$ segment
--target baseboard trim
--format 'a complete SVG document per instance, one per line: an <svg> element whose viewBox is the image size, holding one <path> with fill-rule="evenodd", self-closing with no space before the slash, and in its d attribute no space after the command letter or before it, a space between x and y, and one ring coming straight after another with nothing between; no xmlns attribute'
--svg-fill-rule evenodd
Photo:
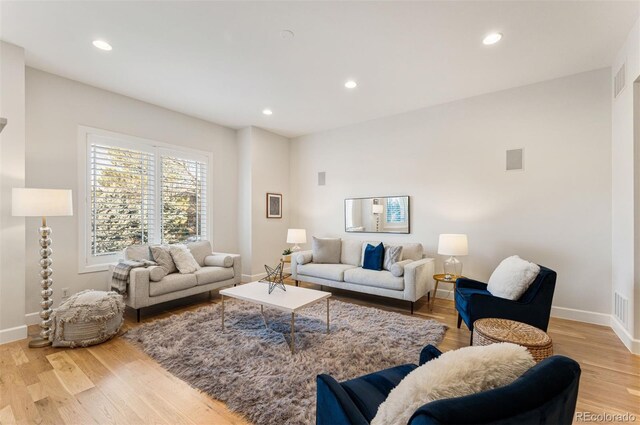
<svg viewBox="0 0 640 425"><path fill-rule="evenodd" d="M452 290L440 289L439 288L436 294L436 298L448 299L452 300L454 299L453 292Z"/></svg>
<svg viewBox="0 0 640 425"><path fill-rule="evenodd" d="M27 326L36 325L40 323L41 322L40 313L41 312L35 312L31 313L25 314L25 323Z"/></svg>
<svg viewBox="0 0 640 425"><path fill-rule="evenodd" d="M610 326L614 332L625 346L626 346L628 350L634 354L640 354L640 339L634 339L627 329L626 329L618 319L612 315L610 322Z"/></svg>
<svg viewBox="0 0 640 425"><path fill-rule="evenodd" d="M23 339L27 338L28 334L26 325L22 325L16 327L0 330L0 344L4 344Z"/></svg>
<svg viewBox="0 0 640 425"><path fill-rule="evenodd" d="M241 282L244 283L252 282L263 278L266 277L266 273L260 273L258 274L251 275L247 274L242 274L241 278Z"/></svg>
<svg viewBox="0 0 640 425"><path fill-rule="evenodd" d="M551 315L553 317L571 320L588 323L606 326L611 326L611 315L607 314L582 310L556 306L552 306Z"/></svg>

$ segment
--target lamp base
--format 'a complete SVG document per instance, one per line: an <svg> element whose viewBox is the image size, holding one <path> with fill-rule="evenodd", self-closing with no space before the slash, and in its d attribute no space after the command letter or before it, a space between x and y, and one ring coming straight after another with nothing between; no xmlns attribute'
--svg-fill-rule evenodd
<svg viewBox="0 0 640 425"><path fill-rule="evenodd" d="M34 337L29 341L28 346L31 348L41 348L53 345L51 341L38 336L39 337Z"/></svg>
<svg viewBox="0 0 640 425"><path fill-rule="evenodd" d="M445 275L457 276L462 276L462 262L458 260L454 255L445 260L443 264L444 270Z"/></svg>
<svg viewBox="0 0 640 425"><path fill-rule="evenodd" d="M291 249L292 252L296 252L301 250L301 247L296 244L297 245L294 245Z"/></svg>

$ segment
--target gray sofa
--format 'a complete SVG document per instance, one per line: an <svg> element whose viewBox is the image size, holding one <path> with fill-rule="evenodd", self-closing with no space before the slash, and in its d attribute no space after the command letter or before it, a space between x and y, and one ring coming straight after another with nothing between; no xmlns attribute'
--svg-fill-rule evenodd
<svg viewBox="0 0 640 425"><path fill-rule="evenodd" d="M213 252L209 241L199 241L186 244L190 251L201 268L195 272L189 274L171 273L156 281L151 278L153 267L132 269L129 278L128 295L125 300L126 305L137 310L137 319L140 320L140 310L145 307L201 293L227 286L239 284L241 280L241 260L238 254L217 253ZM126 260L153 260L150 250L149 245L134 245L125 249L124 254ZM215 256L224 257L231 257L232 262L228 267L208 266L204 263L206 258Z"/></svg>
<svg viewBox="0 0 640 425"><path fill-rule="evenodd" d="M413 303L427 294L428 298L433 287L434 263L434 258L423 258L423 248L421 244L415 243L389 244L403 246L402 260L412 260L404 265L404 275L395 277L391 272L386 270L377 271L362 269L362 255L363 247L368 243L376 245L381 242L347 239L342 239L340 259L340 264L325 264L313 263L313 251L301 251L291 256L291 268L292 278L297 282L302 281L330 287L409 301L411 305L411 310L413 314Z"/></svg>

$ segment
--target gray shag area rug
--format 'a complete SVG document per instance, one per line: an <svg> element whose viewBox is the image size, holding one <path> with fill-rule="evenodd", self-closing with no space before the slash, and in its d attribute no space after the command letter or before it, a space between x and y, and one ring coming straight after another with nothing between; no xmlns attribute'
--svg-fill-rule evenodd
<svg viewBox="0 0 640 425"><path fill-rule="evenodd" d="M340 381L406 363L418 363L420 350L427 344L438 345L442 340L447 326L436 321L333 300L330 303L330 334L326 333L326 302L321 302L308 307L296 314L295 327L296 353L292 355L289 348L290 334L290 314L264 307L264 320L257 305L230 298L225 304L225 331L221 330L221 305L216 304L144 325L129 331L124 337L139 344L144 351L175 375L218 400L224 401L230 409L240 413L255 424L313 424L315 420L316 374L327 373Z"/></svg>

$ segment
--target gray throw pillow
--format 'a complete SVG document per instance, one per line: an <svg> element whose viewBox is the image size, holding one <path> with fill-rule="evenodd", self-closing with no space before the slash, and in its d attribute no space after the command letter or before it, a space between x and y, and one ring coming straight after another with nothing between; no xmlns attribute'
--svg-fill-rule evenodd
<svg viewBox="0 0 640 425"><path fill-rule="evenodd" d="M157 245L159 246L152 246L151 251L153 258L157 265L166 270L166 274L174 273L178 271L174 261L170 253L169 246Z"/></svg>
<svg viewBox="0 0 640 425"><path fill-rule="evenodd" d="M386 245L385 248L383 267L386 270L390 271L392 266L396 263L402 260L402 256L403 246L398 246Z"/></svg>
<svg viewBox="0 0 640 425"><path fill-rule="evenodd" d="M319 238L313 237L312 244L312 254L313 262L316 263L339 264L341 255L341 239Z"/></svg>

